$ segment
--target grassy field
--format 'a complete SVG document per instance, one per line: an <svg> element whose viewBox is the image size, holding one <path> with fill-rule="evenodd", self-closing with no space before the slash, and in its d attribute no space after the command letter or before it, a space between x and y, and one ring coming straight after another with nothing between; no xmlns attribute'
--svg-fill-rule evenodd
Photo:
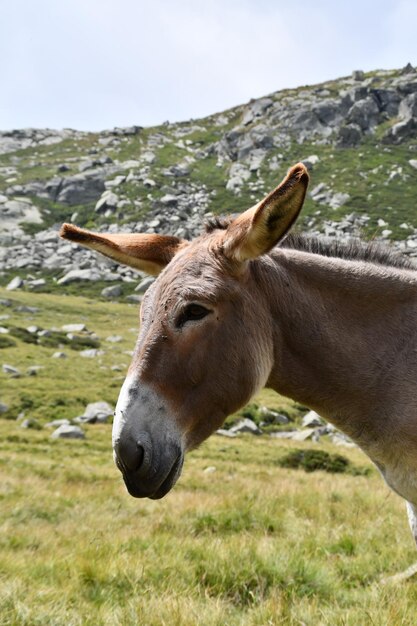
<svg viewBox="0 0 417 626"><path fill-rule="evenodd" d="M128 495L111 459L111 424L86 426L85 441L50 440L50 429L26 430L14 418L21 411L43 424L52 418L78 416L88 402L102 399L115 402L134 341L138 314L135 306L92 301L78 297L21 293L14 295L0 290L0 298L11 298L11 305L0 307L1 323L22 327L33 324L49 329L80 320L98 335L104 355L89 360L65 345L66 359L50 358L57 347L29 344L15 337L15 346L0 349L1 362L20 368L21 378L9 378L0 371L0 400L11 407L0 421L0 626L156 626L379 625L416 625L417 582L412 580L397 587L380 585L381 577L401 571L417 559L402 501L388 490L375 470L361 476L283 469L278 461L293 447L314 447L344 454L359 468L372 467L360 450L337 448L328 443L302 444L249 436L231 440L215 436L187 457L183 475L173 492L161 501L135 500ZM273 408L292 409L292 402L265 391L257 400ZM40 365L37 377L25 375L27 366ZM106 342L106 337L118 333L123 339L117 343ZM18 308L27 305L39 308L36 314Z"/></svg>

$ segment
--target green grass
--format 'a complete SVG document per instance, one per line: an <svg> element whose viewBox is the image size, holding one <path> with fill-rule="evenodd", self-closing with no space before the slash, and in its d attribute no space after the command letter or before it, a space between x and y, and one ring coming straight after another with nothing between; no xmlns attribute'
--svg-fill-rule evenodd
<svg viewBox="0 0 417 626"><path fill-rule="evenodd" d="M2 362L21 368L22 378L12 379L0 371L0 399L12 408L0 421L0 625L5 626L137 626L226 626L307 625L357 626L362 624L415 626L417 583L412 580L398 588L380 585L380 578L406 568L417 558L401 500L390 492L364 455L358 449L343 449L343 454L354 467L367 471L356 477L349 473L306 472L280 467L280 461L293 451L312 449L331 456L341 451L328 443L302 445L276 439L245 437L230 440L215 436L187 457L182 478L171 494L160 501L136 500L128 496L111 457L111 424L85 426L85 441L51 440L49 430L22 429L14 417L21 411L43 424L50 419L79 415L88 402L104 399L114 404L130 358L124 351L133 349L138 316L137 307L76 297L26 293L10 294L0 290L0 298L10 297L13 305L0 310L16 328L34 324L47 329L73 322L83 322L98 335L105 354L95 359L84 359L64 346L68 359L51 359L54 348L30 344L15 336L16 345L1 350ZM298 412L293 403L268 390L261 393L251 405L264 404L272 408ZM19 304L39 307L36 315L16 311ZM37 376L25 376L27 366L43 365ZM116 333L123 337L121 343L106 342L106 336ZM113 364L122 365L122 371L109 370Z"/></svg>

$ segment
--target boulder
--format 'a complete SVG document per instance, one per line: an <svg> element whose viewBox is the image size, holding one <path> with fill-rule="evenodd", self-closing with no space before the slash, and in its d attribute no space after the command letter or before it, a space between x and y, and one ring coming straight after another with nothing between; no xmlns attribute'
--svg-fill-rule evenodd
<svg viewBox="0 0 417 626"><path fill-rule="evenodd" d="M68 419L62 418L64 419L57 419L52 421L45 424L45 427L52 428L58 428L59 426L66 425L66 426L70 425L70 421Z"/></svg>
<svg viewBox="0 0 417 626"><path fill-rule="evenodd" d="M51 438L54 439L64 438L65 439L85 439L85 434L81 428L77 426L71 425L62 424L51 434Z"/></svg>
<svg viewBox="0 0 417 626"><path fill-rule="evenodd" d="M59 184L50 190L49 194L54 201L69 205L79 205L94 201L98 198L105 189L104 184L105 176L104 172L89 171L61 179Z"/></svg>
<svg viewBox="0 0 417 626"><path fill-rule="evenodd" d="M112 285L114 286L105 287L101 292L101 296L111 299L112 298L117 298L121 296L122 294L122 289L121 285Z"/></svg>
<svg viewBox="0 0 417 626"><path fill-rule="evenodd" d="M302 420L302 425L304 428L308 428L321 426L323 425L323 421L321 417L315 411L311 410L305 415L304 416Z"/></svg>
<svg viewBox="0 0 417 626"><path fill-rule="evenodd" d="M76 417L77 421L87 423L103 423L107 422L108 418L113 416L114 411L113 407L106 402L102 401L92 403L88 404L85 410L83 415L77 418Z"/></svg>
<svg viewBox="0 0 417 626"><path fill-rule="evenodd" d="M347 115L347 120L348 124L355 124L365 131L377 125L380 119L380 112L376 101L371 95L369 97L354 103Z"/></svg>
<svg viewBox="0 0 417 626"><path fill-rule="evenodd" d="M81 357L88 358L93 358L104 355L104 351L98 349L92 348L90 349L83 350L78 353Z"/></svg>
<svg viewBox="0 0 417 626"><path fill-rule="evenodd" d="M294 432L291 438L292 440L297 441L305 441L309 439L313 439L316 428L307 428L305 430L299 431Z"/></svg>
<svg viewBox="0 0 417 626"><path fill-rule="evenodd" d="M309 171L313 169L314 165L315 165L320 162L318 155L310 155L310 156L302 160L302 163L306 166Z"/></svg>
<svg viewBox="0 0 417 626"><path fill-rule="evenodd" d="M12 291L20 288L23 287L24 283L23 279L18 276L15 276L8 284L6 287L6 290Z"/></svg>
<svg viewBox="0 0 417 626"><path fill-rule="evenodd" d="M337 143L336 141L338 147L353 147L359 144L362 138L362 132L361 128L358 124L350 123L341 127L338 132Z"/></svg>
<svg viewBox="0 0 417 626"><path fill-rule="evenodd" d="M262 431L251 419L247 418L243 418L243 419L229 429L229 431L235 434L248 433L255 435L261 435Z"/></svg>
<svg viewBox="0 0 417 626"><path fill-rule="evenodd" d="M62 325L61 330L67 333L77 333L85 331L87 331L87 326L83 323L73 323L71 324Z"/></svg>
<svg viewBox="0 0 417 626"><path fill-rule="evenodd" d="M148 288L152 285L155 279L152 277L144 277L140 282L135 289L135 292L142 294L146 292Z"/></svg>
<svg viewBox="0 0 417 626"><path fill-rule="evenodd" d="M229 178L226 184L226 189L235 193L239 193L243 184L250 179L251 175L249 170L241 163L233 163L230 168L229 173Z"/></svg>
<svg viewBox="0 0 417 626"><path fill-rule="evenodd" d="M262 420L267 424L288 424L289 420L287 416L267 408L268 407L259 407L259 415Z"/></svg>
<svg viewBox="0 0 417 626"><path fill-rule="evenodd" d="M361 70L354 70L352 73L352 79L356 81L362 81L365 79L365 75L363 71Z"/></svg>
<svg viewBox="0 0 417 626"><path fill-rule="evenodd" d="M234 438L237 436L236 433L229 430L223 429L218 429L217 431L216 429L216 434L222 436L230 438Z"/></svg>
<svg viewBox="0 0 417 626"><path fill-rule="evenodd" d="M15 367L8 364L3 364L2 367L3 372L13 378L19 378L21 375L20 371Z"/></svg>
<svg viewBox="0 0 417 626"><path fill-rule="evenodd" d="M99 271L90 269L82 269L80 270L71 270L68 272L61 278L57 282L57 284L62 285L68 284L73 282L82 281L97 281L101 279L102 275Z"/></svg>
<svg viewBox="0 0 417 626"><path fill-rule="evenodd" d="M101 197L98 201L95 206L95 212L101 212L107 209L116 209L119 201L119 197L111 191L108 190L103 193Z"/></svg>

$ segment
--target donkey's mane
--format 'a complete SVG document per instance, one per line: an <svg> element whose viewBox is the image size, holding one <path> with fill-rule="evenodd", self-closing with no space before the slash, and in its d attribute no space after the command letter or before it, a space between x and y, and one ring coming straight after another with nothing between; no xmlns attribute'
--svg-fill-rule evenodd
<svg viewBox="0 0 417 626"><path fill-rule="evenodd" d="M279 245L279 247L298 250L329 257L335 257L348 260L360 260L381 265L405 269L417 269L416 264L404 255L394 250L387 244L375 241L366 242L358 238L353 237L346 240L341 240L336 238L323 236L319 237L305 234L296 234L290 233ZM226 230L233 218L223 218L215 217L208 220L205 225L205 229L208 234L216 230Z"/></svg>
<svg viewBox="0 0 417 626"><path fill-rule="evenodd" d="M224 218L216 216L207 220L204 225L206 233L210 234L211 233L216 230L226 230L232 221L231 217Z"/></svg>
<svg viewBox="0 0 417 626"><path fill-rule="evenodd" d="M281 242L280 247L293 249L321 255L329 257L335 257L348 260L359 260L374 263L381 265L407 269L417 269L413 261L402 254L392 249L388 244L382 243L376 241L366 242L356 238L351 238L347 240L340 240L336 238L326 237L319 237L301 234L290 234Z"/></svg>

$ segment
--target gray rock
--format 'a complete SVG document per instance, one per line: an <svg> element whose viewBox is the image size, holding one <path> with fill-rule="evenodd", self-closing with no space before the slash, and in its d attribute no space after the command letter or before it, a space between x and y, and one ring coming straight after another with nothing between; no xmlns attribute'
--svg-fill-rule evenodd
<svg viewBox="0 0 417 626"><path fill-rule="evenodd" d="M85 172L59 180L61 181L49 190L49 194L52 200L69 205L78 205L87 203L96 200L105 189L104 184L105 176L105 172L97 172Z"/></svg>
<svg viewBox="0 0 417 626"><path fill-rule="evenodd" d="M361 70L356 70L352 72L352 76L353 80L358 81L363 81L365 77L365 75L363 71Z"/></svg>
<svg viewBox="0 0 417 626"><path fill-rule="evenodd" d="M229 432L236 433L234 434L248 433L256 435L261 435L262 431L253 421L248 418L244 418L229 429Z"/></svg>
<svg viewBox="0 0 417 626"><path fill-rule="evenodd" d="M397 116L399 109L401 98L397 91L393 89L373 89L372 94L376 100L380 110L387 113L389 117L393 117Z"/></svg>
<svg viewBox="0 0 417 626"><path fill-rule="evenodd" d="M139 304L142 302L142 296L133 294L129 295L126 298L127 301L132 303Z"/></svg>
<svg viewBox="0 0 417 626"><path fill-rule="evenodd" d="M35 290L46 285L46 280L42 278L38 278L40 279L29 280L27 283L30 289L34 289ZM32 261L31 266L34 266L34 264Z"/></svg>
<svg viewBox="0 0 417 626"><path fill-rule="evenodd" d="M415 92L410 94L403 99L399 107L399 113L400 117L405 118L403 119L415 118L417 117L417 92Z"/></svg>
<svg viewBox="0 0 417 626"><path fill-rule="evenodd" d="M78 354L83 357L86 358L93 358L104 355L104 351L98 349L92 348L93 349L88 349L80 351Z"/></svg>
<svg viewBox="0 0 417 626"><path fill-rule="evenodd" d="M350 199L350 195L348 193L338 192L334 194L333 194L330 200L329 201L329 205L333 208L335 209L340 207L347 203Z"/></svg>
<svg viewBox="0 0 417 626"><path fill-rule="evenodd" d="M288 424L289 420L287 416L267 408L268 407L259 407L259 415L265 423L270 424Z"/></svg>
<svg viewBox="0 0 417 626"><path fill-rule="evenodd" d="M240 192L241 188L246 181L250 179L251 175L249 170L241 163L233 163L230 168L229 173L229 179L226 184L226 189L236 193Z"/></svg>
<svg viewBox="0 0 417 626"><path fill-rule="evenodd" d="M58 351L52 354L52 358L56 358L63 359L67 358L67 354L63 352Z"/></svg>
<svg viewBox="0 0 417 626"><path fill-rule="evenodd" d="M107 209L116 209L120 198L113 192L106 190L96 204L95 209L96 212L101 212Z"/></svg>
<svg viewBox="0 0 417 626"><path fill-rule="evenodd" d="M305 427L309 428L321 426L323 425L323 421L322 419L315 411L311 410L305 415L304 416L302 420L302 426Z"/></svg>
<svg viewBox="0 0 417 626"><path fill-rule="evenodd" d="M2 367L3 372L11 377L16 378L20 377L21 375L20 370L15 367L8 364L3 364Z"/></svg>
<svg viewBox="0 0 417 626"><path fill-rule="evenodd" d="M337 431L333 433L331 437L332 443L339 446L343 446L352 448L357 447L356 444L345 435L339 431Z"/></svg>
<svg viewBox="0 0 417 626"><path fill-rule="evenodd" d="M6 290L12 291L20 288L23 287L24 283L23 279L18 276L15 276L8 284L6 287Z"/></svg>
<svg viewBox="0 0 417 626"><path fill-rule="evenodd" d="M71 270L68 272L61 278L57 282L57 284L62 285L68 284L73 282L82 281L99 281L102 277L101 273L96 270L86 269L82 269L80 270Z"/></svg>
<svg viewBox="0 0 417 626"><path fill-rule="evenodd" d="M343 110L343 105L340 100L329 99L319 103L314 106L312 111L320 123L324 125L333 127L340 123L342 119L344 111Z"/></svg>
<svg viewBox="0 0 417 626"><path fill-rule="evenodd" d="M294 435L297 431L277 431L279 432L274 432L270 433L270 437L272 438L285 439L292 439Z"/></svg>
<svg viewBox="0 0 417 626"><path fill-rule="evenodd" d="M16 307L15 311L21 313L28 313L33 315L38 313L40 308L31 306L24 305L20 305Z"/></svg>
<svg viewBox="0 0 417 626"><path fill-rule="evenodd" d="M77 426L63 424L56 429L51 435L51 439L57 439L61 438L68 439L85 439L85 434L81 428Z"/></svg>
<svg viewBox="0 0 417 626"><path fill-rule="evenodd" d="M112 285L114 286L105 287L101 292L101 296L111 299L112 298L117 298L121 296L122 294L122 287L119 285Z"/></svg>
<svg viewBox="0 0 417 626"><path fill-rule="evenodd" d="M37 376L39 371L43 369L44 369L44 367L39 365L35 365L27 368L26 372L28 376Z"/></svg>
<svg viewBox="0 0 417 626"><path fill-rule="evenodd" d="M301 431L296 431L291 438L295 441L305 441L314 437L314 434L316 429L314 428L306 428L305 430Z"/></svg>
<svg viewBox="0 0 417 626"><path fill-rule="evenodd" d="M9 409L8 405L4 404L5 403L0 402L0 414L2 414L6 413Z"/></svg>
<svg viewBox="0 0 417 626"><path fill-rule="evenodd" d="M416 73L416 69L414 68L410 62L403 68L402 67L401 74L404 75L410 74L414 74Z"/></svg>
<svg viewBox="0 0 417 626"><path fill-rule="evenodd" d="M172 207L176 206L178 203L178 197L172 194L165 194L160 200L161 204Z"/></svg>
<svg viewBox="0 0 417 626"><path fill-rule="evenodd" d="M118 335L111 335L106 338L106 341L112 343L117 343L123 340L123 337Z"/></svg>
<svg viewBox="0 0 417 626"><path fill-rule="evenodd" d="M77 333L85 331L87 331L87 326L83 323L73 323L71 324L62 325L61 330L67 333Z"/></svg>
<svg viewBox="0 0 417 626"><path fill-rule="evenodd" d="M216 434L221 436L230 438L234 438L237 436L235 432L231 432L230 430L222 429L218 429L217 431L216 429Z"/></svg>
<svg viewBox="0 0 417 626"><path fill-rule="evenodd" d="M81 422L92 423L104 423L108 421L108 418L113 416L114 410L108 403L103 401L88 404L82 416L77 419Z"/></svg>
<svg viewBox="0 0 417 626"><path fill-rule="evenodd" d="M319 157L316 155L312 155L302 160L302 163L306 166L308 170L312 170L315 164L316 165L320 161Z"/></svg>
<svg viewBox="0 0 417 626"><path fill-rule="evenodd" d="M371 95L365 99L354 103L347 116L347 120L348 124L355 124L365 131L375 126L379 122L380 116L379 108L375 99Z"/></svg>
<svg viewBox="0 0 417 626"><path fill-rule="evenodd" d="M146 292L148 288L152 285L155 279L152 277L144 277L140 282L135 289L135 292L142 294Z"/></svg>
<svg viewBox="0 0 417 626"><path fill-rule="evenodd" d="M163 174L166 176L180 177L187 176L190 174L190 168L188 164L186 163L179 163L176 165L174 165L170 167L163 170Z"/></svg>
<svg viewBox="0 0 417 626"><path fill-rule="evenodd" d="M338 134L337 145L340 147L353 147L360 143L362 137L362 133L361 128L358 124L350 123L340 128Z"/></svg>
<svg viewBox="0 0 417 626"><path fill-rule="evenodd" d="M56 428L63 425L67 426L70 425L70 421L68 419L62 418L64 419L57 419L52 421L45 424L45 427L52 428Z"/></svg>
<svg viewBox="0 0 417 626"><path fill-rule="evenodd" d="M383 138L383 143L399 144L406 140L413 138L417 135L417 122L413 118L409 118L396 124L390 129L386 132Z"/></svg>
<svg viewBox="0 0 417 626"><path fill-rule="evenodd" d="M260 98L262 99L255 100L248 105L246 110L243 115L242 122L243 125L248 125L256 119L262 117L268 108L269 109L273 104L273 100L269 98Z"/></svg>

